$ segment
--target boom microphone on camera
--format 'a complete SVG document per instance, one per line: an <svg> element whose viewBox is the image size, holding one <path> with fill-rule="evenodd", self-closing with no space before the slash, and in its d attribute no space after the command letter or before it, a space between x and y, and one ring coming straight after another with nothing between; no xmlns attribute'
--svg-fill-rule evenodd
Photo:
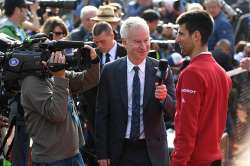
<svg viewBox="0 0 250 166"><path fill-rule="evenodd" d="M40 44L40 48L45 49L49 49L51 51L60 51L67 48L83 48L84 46L84 42L78 41L70 41L64 40L61 40L57 41L51 41L45 42Z"/></svg>

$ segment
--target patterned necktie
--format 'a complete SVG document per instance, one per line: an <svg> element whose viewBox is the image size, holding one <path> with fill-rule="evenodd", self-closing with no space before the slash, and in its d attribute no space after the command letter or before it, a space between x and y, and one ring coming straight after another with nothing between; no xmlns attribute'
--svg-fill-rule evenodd
<svg viewBox="0 0 250 166"><path fill-rule="evenodd" d="M110 62L110 54L108 53L106 53L105 58L106 56L105 63L105 64L109 62Z"/></svg>
<svg viewBox="0 0 250 166"><path fill-rule="evenodd" d="M135 140L139 139L140 133L140 81L138 73L139 69L139 67L138 66L134 66L134 68L133 68L135 72L133 80L132 98L132 115L131 128L130 139Z"/></svg>

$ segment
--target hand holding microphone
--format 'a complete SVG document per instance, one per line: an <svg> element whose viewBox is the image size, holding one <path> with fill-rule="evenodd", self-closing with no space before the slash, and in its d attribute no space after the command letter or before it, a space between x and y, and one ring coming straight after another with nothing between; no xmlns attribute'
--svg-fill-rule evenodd
<svg viewBox="0 0 250 166"><path fill-rule="evenodd" d="M156 85L155 94L155 98L159 99L160 101L164 101L166 99L167 95L167 89L165 84L163 84L163 82L167 77L169 68L168 67L168 61L164 59L162 59L159 61L159 65L157 69L156 76L156 80L155 87Z"/></svg>
<svg viewBox="0 0 250 166"><path fill-rule="evenodd" d="M167 95L167 89L165 84L158 85L160 84L156 83L155 84L156 87L155 92L155 98L156 98L161 101L164 101L166 99Z"/></svg>

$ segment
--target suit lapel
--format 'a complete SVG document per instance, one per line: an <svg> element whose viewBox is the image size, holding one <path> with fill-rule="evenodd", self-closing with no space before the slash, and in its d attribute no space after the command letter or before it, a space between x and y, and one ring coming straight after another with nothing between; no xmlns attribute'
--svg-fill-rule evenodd
<svg viewBox="0 0 250 166"><path fill-rule="evenodd" d="M154 66L152 62L148 57L146 60L145 73L145 77L144 90L143 103L143 107L145 111L147 109L145 109L148 103L150 98L152 98L151 96L153 95L154 97L155 81L155 70Z"/></svg>
<svg viewBox="0 0 250 166"><path fill-rule="evenodd" d="M119 65L118 74L119 74L118 78L122 78L119 81L120 88L120 92L122 103L123 104L126 111L128 110L128 99L127 84L127 59L125 56L122 60L120 67Z"/></svg>
<svg viewBox="0 0 250 166"><path fill-rule="evenodd" d="M116 52L115 59L118 59L121 55L122 54L120 50L122 49L119 47L122 47L118 44L120 43L117 43L117 47Z"/></svg>
<svg viewBox="0 0 250 166"><path fill-rule="evenodd" d="M119 54L119 44L117 42L117 47L115 57L115 59L117 59Z"/></svg>

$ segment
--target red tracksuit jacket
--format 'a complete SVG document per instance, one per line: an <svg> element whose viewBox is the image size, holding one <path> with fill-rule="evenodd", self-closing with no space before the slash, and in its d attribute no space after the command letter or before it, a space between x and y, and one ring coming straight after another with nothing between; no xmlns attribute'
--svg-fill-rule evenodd
<svg viewBox="0 0 250 166"><path fill-rule="evenodd" d="M172 154L171 166L209 166L211 162L223 158L220 149L220 143L221 137L225 128L228 108L228 100L232 84L230 77L226 75L225 71L215 61L210 53L206 52L194 57L187 68L183 70L180 75L176 90L177 104L175 118L175 122L176 136L174 142L175 149Z"/></svg>

